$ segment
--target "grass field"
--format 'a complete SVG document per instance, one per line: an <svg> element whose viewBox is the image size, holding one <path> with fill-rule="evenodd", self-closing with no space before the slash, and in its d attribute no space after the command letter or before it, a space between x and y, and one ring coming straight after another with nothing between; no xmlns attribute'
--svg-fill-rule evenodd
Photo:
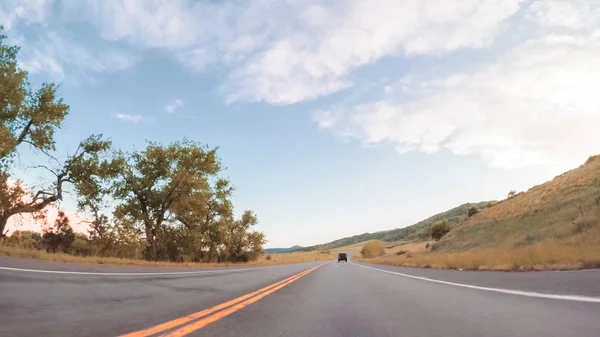
<svg viewBox="0 0 600 337"><path fill-rule="evenodd" d="M439 251L458 252L475 249L501 248L506 249L517 248L535 243L565 239L577 234L578 221L589 222L589 228L600 224L600 157L595 156L589 159L587 163L578 168L562 174L548 182L534 187L525 192L487 208L458 225L439 242Z"/></svg>
<svg viewBox="0 0 600 337"><path fill-rule="evenodd" d="M152 267L221 267L237 265L257 266L289 264L307 262L336 260L338 252L346 252L352 254L353 260L371 263L415 267L474 270L561 270L591 268L600 268L600 227L560 241L549 241L512 249L492 249L461 252L431 252L426 247L429 242L378 242L385 247L386 256L370 259L363 259L360 252L364 243L357 244L325 251L280 253L263 255L256 261L245 263L185 263L155 262L133 259L124 259L104 257L81 257L64 254L49 253L37 250L0 246L0 255L60 262L73 263Z"/></svg>
<svg viewBox="0 0 600 337"><path fill-rule="evenodd" d="M376 242L382 245L385 249L386 255L394 255L401 251L416 252L421 251L425 251L425 245L431 241L415 242L405 242L401 241L395 242L388 242L377 240L371 240L367 242ZM332 249L329 251L336 256L340 252L352 253L353 259L361 258L361 252L362 248L366 242L359 243L343 247Z"/></svg>
<svg viewBox="0 0 600 337"><path fill-rule="evenodd" d="M423 244L418 244L420 248L401 255L389 254L382 257L371 259L356 258L356 260L364 262L390 265L447 269L482 270L515 271L540 270L564 270L600 268L600 228L594 228L587 232L578 234L563 240L548 240L521 247L484 249L461 252L428 252Z"/></svg>
<svg viewBox="0 0 600 337"><path fill-rule="evenodd" d="M163 262L157 262L134 259L124 259L108 257L100 257L90 256L86 257L57 253L50 253L34 249L29 249L0 245L0 256L6 256L58 262L72 263L97 264L127 266L158 267L187 267L191 268L208 267L221 267L237 265L246 265L251 266L276 265L318 261L332 260L336 258L333 253L313 252L299 252L272 254L262 255L258 260L244 263L185 263Z"/></svg>
<svg viewBox="0 0 600 337"><path fill-rule="evenodd" d="M399 255L389 252L384 256L372 259L358 259L366 262L417 267L477 270L552 270L594 268L600 268L600 157L594 156L578 168L560 175L551 181L534 187L527 191L488 207L457 225L430 249L425 249L425 243L414 243L403 245L401 249L409 253Z"/></svg>

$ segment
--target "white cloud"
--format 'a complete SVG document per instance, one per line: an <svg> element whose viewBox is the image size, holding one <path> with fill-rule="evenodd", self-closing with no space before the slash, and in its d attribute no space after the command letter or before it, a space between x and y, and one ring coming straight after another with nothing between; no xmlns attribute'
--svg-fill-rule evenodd
<svg viewBox="0 0 600 337"><path fill-rule="evenodd" d="M381 100L365 99L357 105L318 110L314 117L321 128L330 130L346 138L356 138L367 144L390 142L401 152L418 150L429 153L446 149L458 154L478 154L495 167L513 167L542 163L573 162L593 151L597 140L584 141L597 119L599 108L593 89L599 85L600 0L459 0L402 1L370 0L329 1L323 0L260 0L241 2L173 0L66 1L57 6L68 20L91 22L106 40L125 42L141 49L166 49L176 61L195 71L217 70L225 75L221 86L230 101L262 101L272 104L290 104L311 100L354 87L353 94L365 88L359 71L385 58L393 59L400 68L407 64L412 71L394 85L387 81L378 92ZM30 69L48 69L58 73L71 63L99 71L111 68L102 57L75 50L74 55L57 54L38 64L32 63ZM447 75L430 68L423 68L423 59L431 64L438 60ZM470 57L484 50L476 65ZM172 103L165 108L170 114L178 107ZM40 57L54 54L40 49ZM124 67L128 64L125 57L120 64ZM462 70L452 69L458 62ZM448 55L455 57L446 65ZM31 14L34 21L41 16Z"/></svg>
<svg viewBox="0 0 600 337"><path fill-rule="evenodd" d="M56 18L61 14L52 11L58 2L53 0L7 0L0 3L0 22L9 33L9 44L17 43L21 48L19 55L19 61L22 67L31 73L42 73L50 75L53 80L63 80L69 73L68 80L76 82L83 78L89 81L94 81L90 77L90 73L122 70L130 67L137 62L137 58L132 54L119 49L107 48L94 50L74 41L72 32L55 25ZM31 26L35 26L35 37L27 39L21 34Z"/></svg>
<svg viewBox="0 0 600 337"><path fill-rule="evenodd" d="M355 69L374 62L386 56L434 54L452 51L463 48L478 48L487 47L498 33L502 22L513 15L519 8L520 0L498 1L465 1L393 2L383 1L349 1L334 5L330 2L293 9L299 19L297 28L292 29L288 24L281 28L287 34L275 37L275 41L252 57L235 71L233 78L239 81L232 98L281 104L289 104L324 96L351 86L353 81L347 76Z"/></svg>
<svg viewBox="0 0 600 337"><path fill-rule="evenodd" d="M532 4L528 13L528 17L542 26L567 28L573 30L577 30L593 28L597 29L600 21L600 1L596 0L543 0L545 1L536 0Z"/></svg>
<svg viewBox="0 0 600 337"><path fill-rule="evenodd" d="M65 34L60 34L55 31L48 30L41 35L34 41L28 41L23 45L19 55L19 64L26 70L31 73L44 73L49 74L56 80L62 80L69 73L77 77L88 77L90 72L95 73L111 71L119 71L130 67L137 62L137 58L130 53L114 49L109 49L95 53L70 40Z"/></svg>
<svg viewBox="0 0 600 337"><path fill-rule="evenodd" d="M16 22L20 20L29 23L42 23L46 20L48 12L53 2L52 0L3 0L0 4L0 22L4 27L5 29L10 30Z"/></svg>
<svg viewBox="0 0 600 337"><path fill-rule="evenodd" d="M140 115L133 115L117 113L116 115L115 113L115 118L123 121L130 122L136 124L147 119Z"/></svg>
<svg viewBox="0 0 600 337"><path fill-rule="evenodd" d="M184 106L183 101L180 99L176 99L170 103L166 105L165 110L168 112L166 113L172 114L178 109Z"/></svg>
<svg viewBox="0 0 600 337"><path fill-rule="evenodd" d="M99 28L103 37L110 40L126 40L138 46L149 48L165 48L173 51L176 59L195 70L202 70L209 64L219 62L227 67L230 77L224 88L229 94L229 100L262 101L275 104L290 104L331 94L354 85L350 73L354 70L387 56L435 54L466 48L486 48L503 29L503 23L519 10L522 0L465 0L457 1L435 0L425 2L374 0L355 0L339 2L320 0L300 1L293 0L283 1L261 0L241 2L145 1L113 1L91 0L87 2L72 2L63 6L69 16L92 22Z"/></svg>
<svg viewBox="0 0 600 337"><path fill-rule="evenodd" d="M436 78L418 79L418 73L406 78L395 86L400 98L390 98L349 107L317 112L313 116L319 126L343 137L357 139L366 144L391 143L399 152L416 151L430 153L446 149L458 155L478 154L493 167L511 168L541 164L569 167L579 164L588 156L600 152L600 133L596 130L600 122L600 102L596 90L600 85L600 34L553 33L546 27L541 27L546 34L516 46L489 64L476 66L465 72ZM571 26L572 18L565 18L566 26ZM550 20L543 20L543 26L550 25ZM545 17L548 13L539 13L538 17Z"/></svg>
<svg viewBox="0 0 600 337"><path fill-rule="evenodd" d="M103 37L109 40L116 40L125 39L131 42L142 46L167 48L174 47L191 47L203 32L197 28L203 24L194 15L193 5L191 1L181 0L168 1L146 0L89 0L87 1L76 1L66 2L61 5L68 15L77 15L79 19L86 20L90 19L97 24Z"/></svg>

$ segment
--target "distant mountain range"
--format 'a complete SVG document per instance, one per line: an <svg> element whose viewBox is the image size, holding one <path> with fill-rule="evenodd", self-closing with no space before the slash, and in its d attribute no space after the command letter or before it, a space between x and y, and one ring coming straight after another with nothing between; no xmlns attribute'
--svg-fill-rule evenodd
<svg viewBox="0 0 600 337"><path fill-rule="evenodd" d="M304 247L297 245L287 248L268 248L264 249L264 252L267 253L280 253L291 252L300 250L304 249Z"/></svg>
<svg viewBox="0 0 600 337"><path fill-rule="evenodd" d="M372 233L365 233L351 237L347 237L323 244L305 247L297 245L287 248L270 248L264 249L264 253L281 253L299 251L328 250L343 247L354 244L371 240L380 240L390 242L401 240L409 241L414 240L423 240L429 238L429 229L432 224L439 220L445 219L452 225L456 225L466 218L469 208L474 206L479 209L483 209L495 203L495 201L484 201L476 203L467 203L435 215L411 226Z"/></svg>
<svg viewBox="0 0 600 337"><path fill-rule="evenodd" d="M302 251L323 250L333 249L371 240L379 240L388 242L392 242L400 240L408 241L421 240L426 240L429 236L429 227L439 220L446 219L452 225L457 225L467 217L469 208L474 206L478 209L486 208L495 203L495 201L484 201L475 203L467 203L435 215L429 218L407 227L370 233L365 233L340 239L330 242L313 246L304 247Z"/></svg>

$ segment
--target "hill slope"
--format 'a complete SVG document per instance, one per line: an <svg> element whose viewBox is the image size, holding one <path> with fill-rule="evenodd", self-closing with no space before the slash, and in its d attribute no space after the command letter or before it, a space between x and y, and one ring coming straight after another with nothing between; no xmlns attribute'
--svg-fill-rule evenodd
<svg viewBox="0 0 600 337"><path fill-rule="evenodd" d="M392 254L368 262L399 265L488 270L572 269L600 267L600 156L593 156L588 159L584 165L560 175L549 181L486 208L455 226L438 242L431 246L431 251L423 251L401 256Z"/></svg>
<svg viewBox="0 0 600 337"><path fill-rule="evenodd" d="M562 174L550 181L532 188L525 192L495 204L461 223L439 242L439 251L459 251L477 248L514 247L524 246L537 242L548 240L559 240L567 238L597 225L600 218L600 156L590 157L586 164Z"/></svg>
<svg viewBox="0 0 600 337"><path fill-rule="evenodd" d="M447 219L451 225L455 225L459 223L467 217L468 209L474 206L480 209L485 208L494 203L486 201L477 203L467 203L435 215L410 226L396 229L371 233L366 233L336 240L328 243L307 247L304 249L305 251L316 250L325 250L338 248L372 240L379 240L389 242L400 241L425 240L429 238L429 227L438 220Z"/></svg>
<svg viewBox="0 0 600 337"><path fill-rule="evenodd" d="M267 248L263 250L265 254L266 253L282 253L298 251L303 249L304 247L297 245L287 248Z"/></svg>

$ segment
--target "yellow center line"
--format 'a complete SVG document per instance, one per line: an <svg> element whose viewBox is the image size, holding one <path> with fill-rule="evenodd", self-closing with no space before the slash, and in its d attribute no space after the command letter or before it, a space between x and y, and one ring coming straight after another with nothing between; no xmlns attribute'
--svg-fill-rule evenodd
<svg viewBox="0 0 600 337"><path fill-rule="evenodd" d="M310 269L303 273L301 273L294 277L268 290L219 312L184 326L166 334L161 335L160 337L181 337L204 327L209 324L219 320L249 305L286 286L300 278L322 266L320 265Z"/></svg>
<svg viewBox="0 0 600 337"><path fill-rule="evenodd" d="M213 313L260 294L273 288L296 279L305 275L320 266L310 268L283 280L262 288L253 292L204 310L157 325L150 328L122 335L119 337L147 337L176 327L189 322Z"/></svg>

